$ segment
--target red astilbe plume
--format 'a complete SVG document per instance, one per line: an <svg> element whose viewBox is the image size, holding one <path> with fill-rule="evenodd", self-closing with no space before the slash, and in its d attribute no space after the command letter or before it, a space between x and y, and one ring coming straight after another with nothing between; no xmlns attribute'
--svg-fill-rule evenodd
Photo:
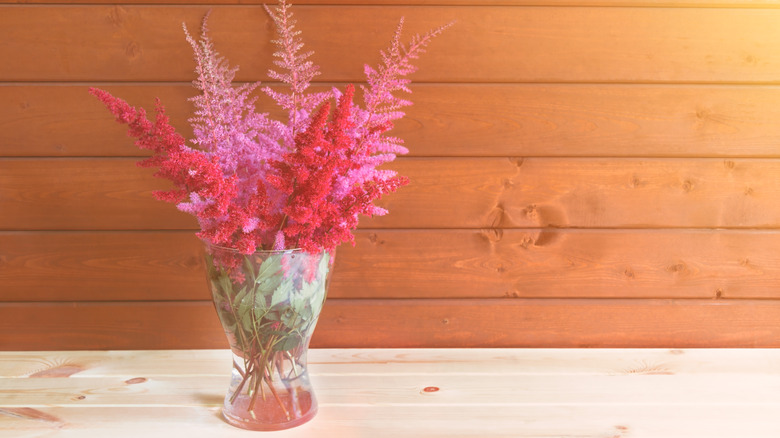
<svg viewBox="0 0 780 438"><path fill-rule="evenodd" d="M368 150L356 148L356 140L352 133L354 128L352 117L354 87L350 84L339 100L331 121L326 121L330 107L326 102L313 117L307 129L296 137L297 150L285 155L282 161L272 162L271 166L276 172L268 177L270 185L289 195L288 202L282 211L286 215L281 228L282 236L277 239L277 246L298 247L310 252L317 252L324 249L330 251L345 241L355 241L351 231L357 226L359 214L371 215L381 210L373 205L372 201L406 183L405 178L371 178L347 189L347 193L335 200L333 189L339 177L360 165L355 154L367 154Z"/></svg>
<svg viewBox="0 0 780 438"><path fill-rule="evenodd" d="M156 104L156 115L154 123L148 121L145 110L134 108L125 101L115 97L103 90L91 88L90 93L96 96L114 115L117 121L128 125L128 135L136 138L136 146L153 152L152 156L138 162L139 167L157 167L156 177L169 179L176 189L153 192L157 199L182 205L188 196L200 199L202 208L196 211L189 211L196 216L201 226L199 237L215 245L238 248L245 253L253 253L263 232L258 229L244 232L249 213L244 205L236 204L237 179L234 175L225 177L215 157L210 157L204 152L186 146L184 138L176 132L159 101ZM259 188L249 201L257 216L266 219L271 218L263 184L258 184ZM233 267L234 262L223 261L227 268Z"/></svg>

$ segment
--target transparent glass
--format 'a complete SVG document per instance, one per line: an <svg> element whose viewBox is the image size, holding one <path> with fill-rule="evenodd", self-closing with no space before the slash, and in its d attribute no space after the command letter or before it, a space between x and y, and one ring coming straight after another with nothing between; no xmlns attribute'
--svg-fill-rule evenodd
<svg viewBox="0 0 780 438"><path fill-rule="evenodd" d="M252 430L282 430L302 424L314 417L317 411L317 402L308 376L307 359L308 346L326 295L333 259L332 254L326 252L311 254L299 250L263 251L248 255L241 254L234 250L206 244L206 262L213 301L233 353L233 367L231 381L222 412L226 421L235 426Z"/></svg>

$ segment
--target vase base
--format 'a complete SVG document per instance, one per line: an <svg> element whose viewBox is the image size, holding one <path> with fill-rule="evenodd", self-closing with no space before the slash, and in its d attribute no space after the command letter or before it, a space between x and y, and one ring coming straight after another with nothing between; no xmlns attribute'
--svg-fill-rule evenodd
<svg viewBox="0 0 780 438"><path fill-rule="evenodd" d="M223 410L222 415L226 422L233 426L248 430L261 431L276 431L288 429L299 426L311 420L316 414L318 410L314 409L302 416L285 422L273 423L265 423L254 420L243 418L238 418L231 415Z"/></svg>
<svg viewBox="0 0 780 438"><path fill-rule="evenodd" d="M244 429L260 431L272 431L288 429L305 423L312 419L317 413L317 404L312 394L307 391L300 391L286 392L281 393L278 399L274 397L269 397L265 400L259 396L253 401L248 396L239 396L231 403L228 399L222 410L222 415L229 424Z"/></svg>

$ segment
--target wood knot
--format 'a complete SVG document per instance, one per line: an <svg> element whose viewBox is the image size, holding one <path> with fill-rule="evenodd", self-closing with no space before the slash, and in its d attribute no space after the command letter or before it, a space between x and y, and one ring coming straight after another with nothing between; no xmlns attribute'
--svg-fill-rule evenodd
<svg viewBox="0 0 780 438"><path fill-rule="evenodd" d="M58 378L69 377L74 374L84 371L86 368L77 364L64 363L29 375L28 377L35 378Z"/></svg>
<svg viewBox="0 0 780 438"><path fill-rule="evenodd" d="M503 229L497 228L486 229L482 230L482 235L488 242L493 243L497 243L502 239L503 235Z"/></svg>
<svg viewBox="0 0 780 438"><path fill-rule="evenodd" d="M538 217L537 205L533 204L530 204L523 210L525 215L530 219L537 219Z"/></svg>
<svg viewBox="0 0 780 438"><path fill-rule="evenodd" d="M441 389L438 387L433 386L429 386L422 389L422 392L426 393L430 393L437 392Z"/></svg>
<svg viewBox="0 0 780 438"><path fill-rule="evenodd" d="M502 204L499 203L490 213L488 217L488 220L490 224L490 227L495 228L500 227L505 217L505 211Z"/></svg>
<svg viewBox="0 0 780 438"><path fill-rule="evenodd" d="M139 57L141 53L141 49L139 45L135 42L131 41L126 45L125 50L126 55L131 59L135 59Z"/></svg>
<svg viewBox="0 0 780 438"><path fill-rule="evenodd" d="M0 416L5 416L19 418L25 420L30 420L53 423L64 423L61 419L52 415L34 408L22 407L15 408L11 407L0 408Z"/></svg>
<svg viewBox="0 0 780 438"><path fill-rule="evenodd" d="M509 160L512 164L519 168L520 166L521 168L524 163L525 159L522 157L510 157Z"/></svg>
<svg viewBox="0 0 780 438"><path fill-rule="evenodd" d="M624 271L624 275L628 278L633 279L635 278L635 273L631 267L627 267Z"/></svg>
<svg viewBox="0 0 780 438"><path fill-rule="evenodd" d="M112 8L109 12L107 17L107 21L114 27L118 28L122 26L126 20L127 14L127 10L121 6L117 5Z"/></svg>
<svg viewBox="0 0 780 438"><path fill-rule="evenodd" d="M667 271L673 273L682 273L686 271L687 271L687 267L684 263L680 262L669 266L668 268L667 266Z"/></svg>
<svg viewBox="0 0 780 438"><path fill-rule="evenodd" d="M726 169L734 169L735 167L735 162L730 160L725 160L723 164Z"/></svg>
<svg viewBox="0 0 780 438"><path fill-rule="evenodd" d="M690 180L686 179L682 184L681 186L684 192L685 190L686 194L687 192L691 192L694 188L694 183Z"/></svg>
<svg viewBox="0 0 780 438"><path fill-rule="evenodd" d="M138 384L146 382L149 379L142 377L135 377L137 378L132 378L125 381L125 384L131 385L134 384Z"/></svg>
<svg viewBox="0 0 780 438"><path fill-rule="evenodd" d="M382 245L386 242L385 241L379 238L377 234L375 233L369 233L368 235L368 239L372 244L377 246Z"/></svg>
<svg viewBox="0 0 780 438"><path fill-rule="evenodd" d="M534 245L535 241L534 239L527 235L521 239L519 244L522 248L527 249L532 246Z"/></svg>

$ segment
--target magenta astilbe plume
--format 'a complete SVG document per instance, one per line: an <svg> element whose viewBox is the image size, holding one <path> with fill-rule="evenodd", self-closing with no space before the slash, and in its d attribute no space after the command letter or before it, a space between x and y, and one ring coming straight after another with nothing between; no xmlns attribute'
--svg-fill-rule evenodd
<svg viewBox="0 0 780 438"><path fill-rule="evenodd" d="M190 120L195 136L194 143L211 156L217 157L225 175L235 175L239 181L238 202L247 202L255 193L260 180L267 171L267 160L277 159L284 153L279 143L286 131L284 124L268 119L267 114L257 113L255 107L256 98L251 93L261 84L253 83L234 87L232 82L238 68L230 66L216 51L208 34L208 13L203 20L200 40L196 41L184 27L185 35L193 50L198 78L192 83L202 93L190 99L195 104L195 115ZM183 207L190 212L199 210L200 199L191 199L191 205ZM249 218L248 226L256 222L257 218Z"/></svg>
<svg viewBox="0 0 780 438"><path fill-rule="evenodd" d="M357 157L355 168L342 177L337 184L337 193L342 194L349 187L369 181L387 181L388 187L395 185L391 182L396 178L396 172L391 170L377 170L378 166L394 160L396 155L408 153L408 149L403 146L403 139L385 134L394 127L394 121L406 115L401 108L412 105L411 101L399 97L395 94L400 91L411 93L407 76L417 70L412 61L418 59L432 40L452 24L445 25L421 35L415 35L408 44L404 45L401 40L404 21L402 17L391 41L390 47L381 53L382 63L376 68L364 65L368 86L362 86L365 109L355 107L353 115L354 127L354 134L357 139L356 148L366 152ZM373 214L380 215L387 213L386 210L376 207ZM338 90L334 90L334 94L339 95Z"/></svg>
<svg viewBox="0 0 780 438"><path fill-rule="evenodd" d="M137 109L104 91L91 89L120 122L128 125L128 134L136 138L136 146L152 151L152 156L140 162L141 166L159 168L155 175L172 181L176 189L154 193L160 199L177 204L179 209L195 216L201 228L198 237L212 244L237 249L246 255L260 249L286 249L298 247L310 252L331 250L343 242L355 240L352 234L360 215L380 215L388 212L373 203L384 195L409 182L391 170L377 168L407 151L401 139L386 135L411 101L395 96L399 92L410 92L408 75L417 69L412 63L447 25L415 37L407 44L401 43L402 19L388 49L382 52L382 63L374 69L366 65L367 85L363 87L363 109L354 103L354 86L348 85L343 93L336 89L329 92L308 92L309 84L318 74L318 68L310 59L312 52L302 52L303 44L288 3L282 0L275 9L266 9L276 27L278 37L274 63L280 70L269 70L269 76L287 87L288 91L267 87L262 88L288 115L286 122L273 120L255 109L257 83L235 86L233 82L237 70L218 54L208 34L208 13L203 21L201 36L196 41L184 27L185 36L194 51L197 79L192 82L201 94L191 99L196 112L190 120L195 137L191 148L171 126L162 106L157 102L155 122L149 122L143 109ZM220 264L231 269L236 260L220 260ZM331 114L330 100L335 98L336 104Z"/></svg>

